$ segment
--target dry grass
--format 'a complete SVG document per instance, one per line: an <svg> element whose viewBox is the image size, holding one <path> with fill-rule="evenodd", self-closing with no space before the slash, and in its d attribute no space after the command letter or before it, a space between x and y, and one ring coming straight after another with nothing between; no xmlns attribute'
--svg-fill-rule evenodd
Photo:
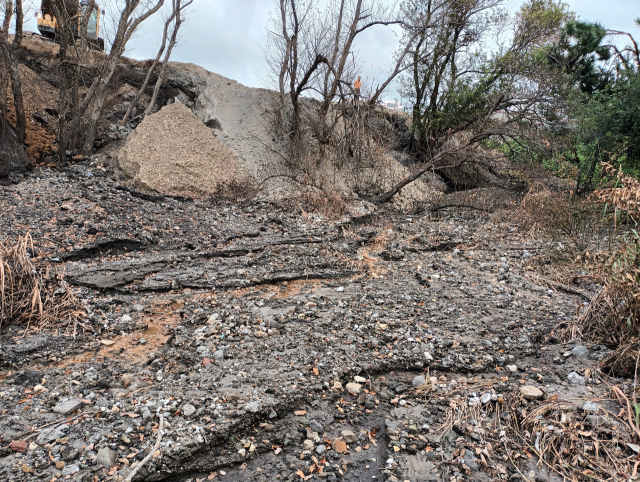
<svg viewBox="0 0 640 482"><path fill-rule="evenodd" d="M298 203L304 215L304 211L318 213L330 219L337 219L344 215L346 208L346 204L337 193L326 192L313 190L314 191L308 191L298 197Z"/></svg>
<svg viewBox="0 0 640 482"><path fill-rule="evenodd" d="M640 350L640 237L635 230L631 230L631 236L627 237L627 242L615 255L609 266L609 276L602 291L593 299L589 308L576 322L572 327L572 335L581 334L585 339L605 344L614 351L602 363L603 370L612 375L632 377L636 374L638 357ZM594 193L590 199L613 209L615 213L615 227L618 228L618 222L622 214L635 223L640 217L639 203L640 195L640 182L634 178L623 173L621 169L617 170L611 164L603 163L603 172L615 180L615 187L603 189Z"/></svg>
<svg viewBox="0 0 640 482"><path fill-rule="evenodd" d="M633 434L629 427L622 423L612 426L603 426L594 427L587 419L587 414L571 412L571 407L556 400L550 400L530 411L521 409L513 411L511 429L513 434L525 448L536 455L540 463L544 463L553 471L569 480L614 480L617 474L630 474L634 471L634 457L628 457L629 453L625 453L624 441L632 441Z"/></svg>
<svg viewBox="0 0 640 482"><path fill-rule="evenodd" d="M48 325L64 324L86 316L77 299L63 281L61 275L52 276L47 268L43 272L37 269L32 260L31 255L35 251L30 235L19 237L14 243L0 243L0 325L7 324L17 324L40 329Z"/></svg>
<svg viewBox="0 0 640 482"><path fill-rule="evenodd" d="M610 164L605 162L602 166L603 175L615 178L615 187L603 189L595 192L592 198L602 204L606 204L612 206L616 212L616 224L618 220L617 212L619 211L628 216L636 223L640 220L640 181L631 176L624 174L621 167L617 169Z"/></svg>

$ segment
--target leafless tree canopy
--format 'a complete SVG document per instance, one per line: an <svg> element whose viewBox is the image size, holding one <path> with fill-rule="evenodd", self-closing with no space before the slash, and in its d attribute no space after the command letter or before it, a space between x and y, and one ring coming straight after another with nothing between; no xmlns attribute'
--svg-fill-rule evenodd
<svg viewBox="0 0 640 482"><path fill-rule="evenodd" d="M555 39L568 13L563 5L552 0L531 0L512 18L503 10L506 0L406 0L398 6L372 0L335 0L318 7L316 3L302 0L278 0L275 4L278 14L272 18L266 52L272 80L278 91L277 126L290 140L289 157L294 165L310 156L326 158L329 150L336 159L368 151L377 140L369 135L370 130L355 128L372 124L367 119L381 94L393 79L402 78L404 94L411 102L411 142L407 150L415 160L415 172L376 200L387 202L401 189L418 178L437 163L457 164L469 161L468 149L490 138L517 139L526 133L530 135L560 114L554 100L562 82L546 68L544 58L537 54L540 47ZM357 36L374 25L398 25L403 31L393 68L384 82L368 95L366 101L354 102L353 82L361 69L357 55ZM317 142L317 148L312 155L307 147Z"/></svg>

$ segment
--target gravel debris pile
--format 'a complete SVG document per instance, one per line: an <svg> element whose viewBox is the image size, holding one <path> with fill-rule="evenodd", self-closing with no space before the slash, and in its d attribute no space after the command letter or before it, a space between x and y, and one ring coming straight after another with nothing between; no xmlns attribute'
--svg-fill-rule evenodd
<svg viewBox="0 0 640 482"><path fill-rule="evenodd" d="M132 179L134 186L167 194L184 195L206 195L235 194L239 188L251 186L252 178L240 159L226 146L216 139L209 129L186 107L178 101L164 107L159 112L145 118L130 136L118 155L118 164L124 174Z"/></svg>
<svg viewBox="0 0 640 482"><path fill-rule="evenodd" d="M524 480L559 480L532 453L539 432L541 446L572 439L577 445L565 446L578 455L593 434L626 465L635 455L631 431L611 414L620 413L593 367L608 350L576 340L564 343L551 333L558 323L571 321L582 298L537 285L530 275L532 253L544 251L544 242L528 239L510 224L459 212L413 215L379 213L362 218L331 219L287 205L265 202L215 202L139 192L115 181L102 169L85 160L64 171L35 170L21 182L0 191L0 232L7 236L33 235L35 257L62 273L89 315L79 324L41 330L12 325L0 327L0 481L122 481L136 469L135 480L189 482L209 480L262 481L312 479L334 481ZM513 419L526 428L513 432Z"/></svg>

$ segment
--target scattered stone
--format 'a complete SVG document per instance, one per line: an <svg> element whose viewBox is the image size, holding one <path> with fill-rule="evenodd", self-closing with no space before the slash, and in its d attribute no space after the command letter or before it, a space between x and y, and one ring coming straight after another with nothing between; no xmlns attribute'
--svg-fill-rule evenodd
<svg viewBox="0 0 640 482"><path fill-rule="evenodd" d="M356 443L357 441L356 435L350 430L342 430L341 435L344 440L347 444Z"/></svg>
<svg viewBox="0 0 640 482"><path fill-rule="evenodd" d="M225 358L225 354L224 350L220 349L221 350L216 350L213 354L213 359L218 360L222 360Z"/></svg>
<svg viewBox="0 0 640 482"><path fill-rule="evenodd" d="M527 400L541 399L543 396L543 392L539 388L532 386L524 386L520 388L520 392L523 397Z"/></svg>
<svg viewBox="0 0 640 482"><path fill-rule="evenodd" d="M413 387L419 387L425 384L426 380L424 376L420 375L419 375L415 377L412 382Z"/></svg>
<svg viewBox="0 0 640 482"><path fill-rule="evenodd" d="M103 447L98 451L96 459L96 465L102 466L108 469L110 469L114 466L116 462L117 457L117 453L106 447Z"/></svg>
<svg viewBox="0 0 640 482"><path fill-rule="evenodd" d="M314 442L311 440L307 439L303 442L303 449L309 451L314 449Z"/></svg>
<svg viewBox="0 0 640 482"><path fill-rule="evenodd" d="M260 405L259 401L253 401L245 405L244 409L249 412L253 413L257 413L260 409Z"/></svg>
<svg viewBox="0 0 640 482"><path fill-rule="evenodd" d="M575 385L585 385L585 378L575 372L570 372L567 378L567 379L570 384Z"/></svg>
<svg viewBox="0 0 640 482"><path fill-rule="evenodd" d="M125 374L120 378L120 382L123 388L128 388L135 381L135 377L131 374Z"/></svg>
<svg viewBox="0 0 640 482"><path fill-rule="evenodd" d="M513 373L517 373L518 369L519 368L515 365L507 365L506 368L509 372Z"/></svg>
<svg viewBox="0 0 640 482"><path fill-rule="evenodd" d="M321 455L323 455L326 451L326 446L323 444L321 444L316 447L316 452Z"/></svg>
<svg viewBox="0 0 640 482"><path fill-rule="evenodd" d="M354 382L362 384L367 382L366 378L359 376L355 376L354 378Z"/></svg>
<svg viewBox="0 0 640 482"><path fill-rule="evenodd" d="M62 459L67 462L74 460L78 457L79 453L79 450L74 447L70 445L64 448L61 452Z"/></svg>
<svg viewBox="0 0 640 482"><path fill-rule="evenodd" d="M267 432L272 432L275 430L275 426L273 424L267 423L261 423L260 426Z"/></svg>
<svg viewBox="0 0 640 482"><path fill-rule="evenodd" d="M575 346L571 351L571 355L578 357L588 357L589 355L589 351L586 347L582 346L578 345L580 346Z"/></svg>
<svg viewBox="0 0 640 482"><path fill-rule="evenodd" d="M599 412L599 408L594 402L590 401L586 401L580 405L580 408L586 413L595 414Z"/></svg>
<svg viewBox="0 0 640 482"><path fill-rule="evenodd" d="M345 453L347 450L347 446L346 442L342 439L340 438L336 438L338 439L334 439L331 443L331 446L334 451L340 454Z"/></svg>
<svg viewBox="0 0 640 482"><path fill-rule="evenodd" d="M49 427L42 430L36 440L37 443L41 445L51 442L64 437L69 429L69 425L64 424L57 426Z"/></svg>
<svg viewBox="0 0 640 482"><path fill-rule="evenodd" d="M322 424L321 424L315 420L310 420L309 425L311 429L320 434L324 433L325 430Z"/></svg>
<svg viewBox="0 0 640 482"><path fill-rule="evenodd" d="M405 392L408 390L408 386L407 386L403 384L397 384L399 385L395 388L395 392L398 394L400 394Z"/></svg>
<svg viewBox="0 0 640 482"><path fill-rule="evenodd" d="M627 447L629 447L632 451L636 453L640 453L640 445L635 444L631 443L626 443Z"/></svg>
<svg viewBox="0 0 640 482"><path fill-rule="evenodd" d="M360 393L362 388L361 384L350 382L352 383L347 383L346 388L349 392L356 395Z"/></svg>
<svg viewBox="0 0 640 482"><path fill-rule="evenodd" d="M80 407L82 406L82 400L78 398L74 398L67 401L60 402L53 408L53 412L58 413L62 415L68 415L72 413Z"/></svg>
<svg viewBox="0 0 640 482"><path fill-rule="evenodd" d="M484 406L492 401L492 394L488 392L487 392L483 394L481 398L481 402Z"/></svg>
<svg viewBox="0 0 640 482"><path fill-rule="evenodd" d="M74 474L80 471L80 469L78 465L68 465L63 468L63 469L61 473L62 477L66 477Z"/></svg>
<svg viewBox="0 0 640 482"><path fill-rule="evenodd" d="M191 404L187 403L182 406L182 413L184 417L191 417L196 412L196 408Z"/></svg>
<svg viewBox="0 0 640 482"><path fill-rule="evenodd" d="M380 393L380 397L384 400L388 400L386 401L393 399L395 396L395 394L389 390L388 389L383 389Z"/></svg>
<svg viewBox="0 0 640 482"><path fill-rule="evenodd" d="M10 449L14 452L26 452L27 450L27 446L26 441L22 440L18 440L20 441L13 441L10 445Z"/></svg>

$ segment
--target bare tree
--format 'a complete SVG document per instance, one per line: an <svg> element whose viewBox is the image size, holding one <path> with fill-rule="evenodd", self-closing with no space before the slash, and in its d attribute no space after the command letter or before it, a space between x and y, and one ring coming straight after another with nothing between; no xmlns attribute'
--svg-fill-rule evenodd
<svg viewBox="0 0 640 482"><path fill-rule="evenodd" d="M123 55L127 44L133 34L142 23L162 7L164 0L151 0L147 3L143 3L142 0L126 0L125 7L121 10L116 32L108 57L102 69L98 82L85 136L83 152L88 155L92 150L97 126L108 91L112 79L119 60Z"/></svg>
<svg viewBox="0 0 640 482"><path fill-rule="evenodd" d="M324 154L336 155L335 145L340 144L350 156L357 150L352 145L359 137L356 133L356 126L362 126L369 111L364 104L351 105L350 101L354 99L353 81L362 67L357 60L357 39L363 32L377 25L385 26L403 24L402 20L398 18L395 4L378 0L335 0L327 2L322 10L315 2L307 0L276 0L277 15L272 18L265 53L273 81L278 90L278 104L275 109L277 125L280 131L287 134L290 151L288 156L292 165L299 164L301 159L309 159L308 147L313 143L306 136L311 135L320 145L318 163ZM384 82L371 95L367 105L374 106L382 92L404 68L404 59L409 49L400 50L395 67ZM312 111L306 112L304 122L302 116L304 96L318 101ZM322 146L332 145L328 151Z"/></svg>
<svg viewBox="0 0 640 482"><path fill-rule="evenodd" d="M188 7L194 2L190 0L181 5L181 0L172 0L173 11L175 12L174 17L174 26L170 41L162 65L160 73L156 82L152 96L148 105L145 111L145 116L151 113L156 103L160 88L164 80L167 68L168 62L174 47L177 42L177 35L181 25L184 20L182 16L182 11Z"/></svg>
<svg viewBox="0 0 640 482"><path fill-rule="evenodd" d="M23 37L23 25L24 17L22 0L16 0L15 7L15 33L10 43L8 32L13 14L14 6L11 1L5 1L4 19L0 33L0 54L3 60L3 71L8 73L8 75L4 75L0 81L0 108L2 115L6 116L7 96L7 76L11 81L11 87L16 117L16 133L21 142L24 142L26 130L26 120L17 53L21 45Z"/></svg>
<svg viewBox="0 0 640 482"><path fill-rule="evenodd" d="M405 92L412 100L413 152L418 162L412 174L396 184L392 189L375 199L379 202L388 202L404 187L435 167L444 168L458 167L478 156L478 145L488 139L517 140L527 137L532 139L537 135L543 140L545 128L561 116L562 105L557 94L564 84L558 73L549 68L541 48L555 39L568 15L564 5L550 0L525 2L518 14L511 21L500 9L504 0L410 0L405 7L408 29L417 29L421 35L411 32L414 42L411 59L412 71L405 79ZM488 51L488 39L500 39L502 35L506 40L497 42L496 51Z"/></svg>
<svg viewBox="0 0 640 482"><path fill-rule="evenodd" d="M7 116L7 98L9 83L8 67L6 63L4 55L0 55L0 115ZM2 25L2 30L0 34L1 37L0 42L6 43L8 38L8 33L10 26L11 18L13 14L13 3L8 0L4 4L4 17Z"/></svg>
<svg viewBox="0 0 640 482"><path fill-rule="evenodd" d="M172 8L171 13L166 20L164 24L162 41L157 54L152 64L147 73L142 85L128 107L127 111L121 120L120 125L124 125L136 106L140 98L144 93L158 65L163 54L165 54L165 61L163 61L162 72L158 79L163 78L167 63L174 45L175 45L178 31L184 19L177 20L184 10L192 4L193 0L189 1L182 5L180 0L172 0ZM174 26L171 36L169 47L165 53L166 46L169 28L173 22ZM154 96L150 104L151 108L155 105L157 97L156 89L154 88Z"/></svg>
<svg viewBox="0 0 640 482"><path fill-rule="evenodd" d="M81 148L83 153L90 154L95 137L97 125L118 63L124 53L127 43L141 24L162 7L164 0L124 0L114 4L116 18L111 46L108 55L94 54L90 49L90 40L87 35L88 15L83 15L79 30L77 26L78 4L67 0L53 0L52 5L58 25L58 38L60 45L59 67L60 80L58 140L59 146L59 160L63 162L67 159L67 152L74 152ZM85 73L90 70L95 72L91 85L80 102L78 87L83 84ZM79 135L80 125L86 112L89 112L82 140ZM85 11L91 12L95 4L95 0L90 0ZM77 30L79 38L76 42Z"/></svg>
<svg viewBox="0 0 640 482"><path fill-rule="evenodd" d="M622 37L627 39L631 43L621 48L613 43L606 46L614 53L615 65L622 66L627 70L640 70L640 46L634 37L629 33L621 31L612 30L608 30L607 35L613 38L616 37ZM640 19L636 19L635 21L638 26L640 26Z"/></svg>

